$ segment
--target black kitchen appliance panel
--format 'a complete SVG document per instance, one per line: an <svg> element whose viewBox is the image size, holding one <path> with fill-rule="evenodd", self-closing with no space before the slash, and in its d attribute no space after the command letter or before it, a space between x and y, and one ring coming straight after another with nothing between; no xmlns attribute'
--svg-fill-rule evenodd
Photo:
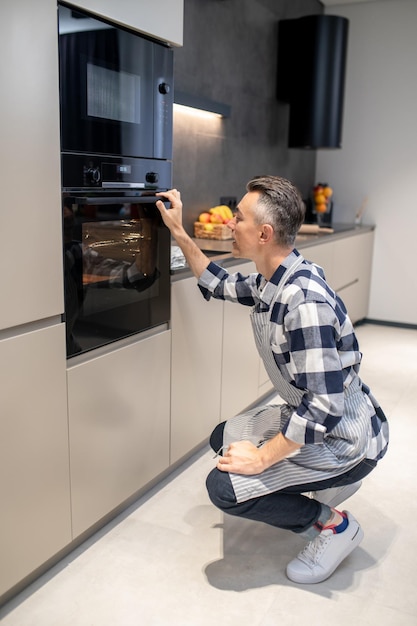
<svg viewBox="0 0 417 626"><path fill-rule="evenodd" d="M104 192L110 189L129 189L145 192L163 191L169 189L172 184L172 161L151 159L137 159L125 157L116 157L93 154L81 154L67 153L61 155L61 169L62 187L64 191L73 191L77 189L84 189Z"/></svg>
<svg viewBox="0 0 417 626"><path fill-rule="evenodd" d="M74 192L64 191L62 195L64 246L65 316L67 336L67 356L71 357L168 322L170 318L170 233L163 224L158 210L155 205L156 198L153 192L115 189L104 192L86 189Z"/></svg>
<svg viewBox="0 0 417 626"><path fill-rule="evenodd" d="M173 57L173 51L169 47L85 14L72 11L69 7L59 5L60 94L61 108L61 152L83 152L149 158L172 159Z"/></svg>
<svg viewBox="0 0 417 626"><path fill-rule="evenodd" d="M172 50L159 43L60 4L59 15L61 137L61 161L65 311L68 358L170 322L170 264L171 238L156 206L156 193L172 188Z"/></svg>

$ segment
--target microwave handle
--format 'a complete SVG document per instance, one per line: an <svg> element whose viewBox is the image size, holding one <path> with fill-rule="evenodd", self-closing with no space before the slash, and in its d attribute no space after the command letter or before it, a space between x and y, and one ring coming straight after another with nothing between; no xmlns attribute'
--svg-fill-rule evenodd
<svg viewBox="0 0 417 626"><path fill-rule="evenodd" d="M162 200L162 198L154 195L150 196L133 196L113 197L105 196L101 198L97 197L74 197L74 204L96 205L115 204L154 204L158 200Z"/></svg>

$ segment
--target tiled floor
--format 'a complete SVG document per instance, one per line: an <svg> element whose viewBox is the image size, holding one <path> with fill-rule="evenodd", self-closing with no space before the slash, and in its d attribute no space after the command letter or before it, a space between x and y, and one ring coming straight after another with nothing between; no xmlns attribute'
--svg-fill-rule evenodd
<svg viewBox="0 0 417 626"><path fill-rule="evenodd" d="M209 503L204 486L205 476L213 465L212 454L205 450L184 467L48 573L0 611L3 626L201 626L223 624L246 626L352 625L409 626L417 624L417 505L416 488L417 466L415 447L417 439L417 331L364 324L356 329L364 355L362 377L372 388L390 418L391 442L389 453L346 506L360 521L365 533L364 541L341 565L328 581L315 585L296 585L285 578L285 565L303 545L299 536L264 525L224 517Z"/></svg>

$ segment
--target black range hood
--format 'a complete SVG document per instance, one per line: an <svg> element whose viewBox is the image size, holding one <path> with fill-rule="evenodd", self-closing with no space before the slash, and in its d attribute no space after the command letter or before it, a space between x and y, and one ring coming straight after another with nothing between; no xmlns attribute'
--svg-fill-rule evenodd
<svg viewBox="0 0 417 626"><path fill-rule="evenodd" d="M342 143L342 134L344 94L348 33L349 22L346 18L330 15L313 15L295 19L279 21L277 95L279 100L290 103L288 146L292 148L316 149L323 148L340 148Z"/></svg>

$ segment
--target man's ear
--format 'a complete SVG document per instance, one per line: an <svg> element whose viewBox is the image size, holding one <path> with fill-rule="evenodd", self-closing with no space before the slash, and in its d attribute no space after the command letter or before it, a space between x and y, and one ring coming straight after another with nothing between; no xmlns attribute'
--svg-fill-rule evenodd
<svg viewBox="0 0 417 626"><path fill-rule="evenodd" d="M272 240L274 236L274 231L272 226L269 224L263 224L262 227L260 238L264 244Z"/></svg>

